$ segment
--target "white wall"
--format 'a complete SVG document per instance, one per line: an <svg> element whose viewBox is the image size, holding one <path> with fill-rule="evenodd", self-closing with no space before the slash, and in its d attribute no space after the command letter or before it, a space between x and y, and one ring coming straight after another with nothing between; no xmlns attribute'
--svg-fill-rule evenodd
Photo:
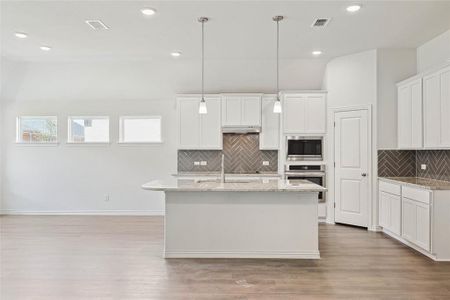
<svg viewBox="0 0 450 300"><path fill-rule="evenodd" d="M377 143L378 149L393 149L397 148L397 90L396 83L416 74L416 49L377 49L377 114L378 118L377 123Z"/></svg>
<svg viewBox="0 0 450 300"><path fill-rule="evenodd" d="M445 32L417 48L417 72L420 73L430 68L441 65L450 60L450 29Z"/></svg>
<svg viewBox="0 0 450 300"><path fill-rule="evenodd" d="M2 92L3 120L4 166L3 213L124 213L128 214L147 213L160 213L163 209L163 193L140 190L140 184L156 178L169 178L171 174L176 172L176 110L174 98L175 93L199 92L199 61L185 61L181 59L164 61L57 62L53 63L4 61L5 79ZM206 61L206 92L232 91L273 92L275 84L275 62L265 61L229 61ZM125 146L115 144L118 138L118 118L120 114L127 115L139 114L163 115L163 144L155 145ZM66 145L66 117L78 114L110 115L112 144L108 146ZM60 146L27 146L14 144L16 115L57 115L59 119L58 129ZM322 60L282 60L280 86L284 89L320 89L326 62ZM110 201L105 201L106 195L110 195Z"/></svg>
<svg viewBox="0 0 450 300"><path fill-rule="evenodd" d="M376 122L377 100L377 50L372 50L333 59L327 65L324 81L324 89L328 90L328 95L327 99L328 103L328 149L329 153L334 153L334 145L332 141L334 140L333 121L333 109L345 107L360 106L371 106L372 110L372 171L369 175L372 179L373 188L371 192L373 199L369 199L372 214L369 221L369 228L376 224L376 208L375 201L371 201L376 198L376 194L375 187L376 183L377 165L376 147L377 143ZM332 158L330 159L327 166L329 173L328 180L329 196L328 207L327 211L334 211L333 205L334 201L334 170ZM327 214L327 222L334 223L334 214Z"/></svg>

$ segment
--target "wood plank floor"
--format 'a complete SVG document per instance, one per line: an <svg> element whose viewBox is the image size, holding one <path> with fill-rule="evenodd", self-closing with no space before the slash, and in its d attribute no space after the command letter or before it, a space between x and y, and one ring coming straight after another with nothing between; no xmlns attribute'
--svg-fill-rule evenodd
<svg viewBox="0 0 450 300"><path fill-rule="evenodd" d="M176 259L164 260L161 256L163 244L163 217L37 216L2 216L0 220L1 253L0 296L1 300L18 299L450 299L450 263L434 262L382 234L345 226L320 225L320 240L321 260L262 260L240 259Z"/></svg>

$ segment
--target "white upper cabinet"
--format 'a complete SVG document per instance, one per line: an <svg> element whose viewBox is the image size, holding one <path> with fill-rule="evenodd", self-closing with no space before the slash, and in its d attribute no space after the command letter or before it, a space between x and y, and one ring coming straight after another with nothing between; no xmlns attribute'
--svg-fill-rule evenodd
<svg viewBox="0 0 450 300"><path fill-rule="evenodd" d="M279 146L279 134L280 118L280 114L273 112L273 107L276 100L276 96L263 96L262 101L262 117L261 124L260 143L259 148L262 150L278 150Z"/></svg>
<svg viewBox="0 0 450 300"><path fill-rule="evenodd" d="M306 134L322 134L326 133L326 95L323 93L316 93L312 94L304 93L287 93L283 95L283 133Z"/></svg>
<svg viewBox="0 0 450 300"><path fill-rule="evenodd" d="M222 149L221 116L221 99L219 95L215 96L209 96L205 97L208 113L206 114L199 114L198 111L199 104L201 97L195 96L177 97L179 136L178 149L191 149L189 150L204 149L218 150Z"/></svg>
<svg viewBox="0 0 450 300"><path fill-rule="evenodd" d="M398 85L398 147L402 149L407 149L422 148L422 79L420 78L415 80L410 81Z"/></svg>
<svg viewBox="0 0 450 300"><path fill-rule="evenodd" d="M261 101L262 95L236 94L224 94L222 97L222 126L261 126Z"/></svg>
<svg viewBox="0 0 450 300"><path fill-rule="evenodd" d="M450 66L443 69L432 74L428 75L423 78L423 98L424 128L424 144L425 148L450 148L450 70Z"/></svg>

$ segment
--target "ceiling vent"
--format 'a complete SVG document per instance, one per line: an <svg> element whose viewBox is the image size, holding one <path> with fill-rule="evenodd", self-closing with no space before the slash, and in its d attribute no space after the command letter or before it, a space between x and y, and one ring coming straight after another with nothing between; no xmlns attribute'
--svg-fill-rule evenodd
<svg viewBox="0 0 450 300"><path fill-rule="evenodd" d="M105 25L102 21L98 20L86 20L85 22L94 30L105 30L109 29L109 27Z"/></svg>
<svg viewBox="0 0 450 300"><path fill-rule="evenodd" d="M311 27L322 28L327 26L330 21L330 19L328 18L318 18L316 19L315 19L311 26Z"/></svg>

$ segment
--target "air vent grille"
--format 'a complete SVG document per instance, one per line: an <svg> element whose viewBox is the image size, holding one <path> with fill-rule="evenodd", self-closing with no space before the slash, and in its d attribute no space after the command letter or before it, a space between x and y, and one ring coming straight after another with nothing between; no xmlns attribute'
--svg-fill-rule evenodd
<svg viewBox="0 0 450 300"><path fill-rule="evenodd" d="M101 20L86 20L85 22L94 30L106 30L110 28L104 24Z"/></svg>
<svg viewBox="0 0 450 300"><path fill-rule="evenodd" d="M319 18L315 19L311 26L312 27L320 27L318 28L326 27L330 21L330 19L328 18Z"/></svg>

